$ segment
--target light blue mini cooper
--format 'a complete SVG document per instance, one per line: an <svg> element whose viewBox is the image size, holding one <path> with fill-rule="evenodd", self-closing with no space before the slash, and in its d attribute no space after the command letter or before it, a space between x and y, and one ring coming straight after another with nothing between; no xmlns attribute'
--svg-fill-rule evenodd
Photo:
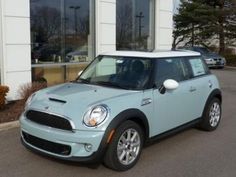
<svg viewBox="0 0 236 177"><path fill-rule="evenodd" d="M136 164L140 156L143 146L152 140L158 139L187 127L196 126L204 130L211 131L216 129L219 124L221 117L221 105L222 97L217 78L211 74L199 53L194 52L172 51L147 53L145 52L115 52L98 56L82 73L78 78L74 81L42 90L34 94L28 99L25 110L20 119L21 127L21 135L23 144L28 148L36 152L60 159L72 161L95 163L103 162L106 166L115 170L122 171L128 170Z"/></svg>

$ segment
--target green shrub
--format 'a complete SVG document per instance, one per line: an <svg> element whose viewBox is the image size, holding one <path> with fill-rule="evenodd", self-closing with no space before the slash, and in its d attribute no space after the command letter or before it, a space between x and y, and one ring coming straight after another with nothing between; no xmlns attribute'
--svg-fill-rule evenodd
<svg viewBox="0 0 236 177"><path fill-rule="evenodd" d="M0 109L2 109L5 105L6 100L6 96L9 91L9 87L0 85Z"/></svg>

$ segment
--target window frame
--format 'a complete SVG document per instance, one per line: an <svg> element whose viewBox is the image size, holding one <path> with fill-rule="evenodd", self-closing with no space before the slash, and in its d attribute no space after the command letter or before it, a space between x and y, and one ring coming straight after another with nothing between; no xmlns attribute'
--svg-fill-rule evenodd
<svg viewBox="0 0 236 177"><path fill-rule="evenodd" d="M158 88L162 86L161 85L157 85L157 77L156 73L158 68L158 60L164 60L162 59L166 60L170 59L179 60L181 61L184 66L183 67L185 68L183 68L185 72L186 72L188 77L187 77L180 81L176 81L179 83L185 82L186 81L190 79L190 77L189 73L186 69L185 67L186 67L185 61L184 61L186 57L183 57L179 56L177 57L170 57L156 58L155 60L155 64L153 76L153 82L154 86Z"/></svg>

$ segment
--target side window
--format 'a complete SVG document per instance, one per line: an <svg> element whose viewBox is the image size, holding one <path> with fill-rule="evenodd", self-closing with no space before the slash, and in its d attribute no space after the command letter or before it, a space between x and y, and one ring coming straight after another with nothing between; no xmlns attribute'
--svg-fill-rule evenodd
<svg viewBox="0 0 236 177"><path fill-rule="evenodd" d="M155 82L158 88L159 87L163 84L163 83L165 80L170 79L176 80L178 82L188 79L188 74L185 68L185 65L181 58L169 58L165 59L157 59L157 66L155 76Z"/></svg>
<svg viewBox="0 0 236 177"><path fill-rule="evenodd" d="M188 62L188 66L191 68L188 70L191 70L192 76L192 77L196 77L204 75L208 73L207 68L206 70L205 64L202 60L201 58L191 58L187 60Z"/></svg>

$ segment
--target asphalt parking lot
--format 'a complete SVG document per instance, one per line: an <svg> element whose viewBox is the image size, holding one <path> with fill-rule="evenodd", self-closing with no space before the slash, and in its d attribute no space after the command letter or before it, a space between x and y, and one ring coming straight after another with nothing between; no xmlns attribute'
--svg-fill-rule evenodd
<svg viewBox="0 0 236 177"><path fill-rule="evenodd" d="M106 168L101 165L96 169L93 169L76 164L69 164L64 162L60 162L31 153L22 146L20 142L19 128L3 131L0 132L0 177L75 177L113 177L124 176L129 177L133 176L149 177L153 176L158 177L236 177L236 92L236 70L225 69L223 70L213 70L212 72L216 74L220 80L221 85L223 92L223 109L222 122L216 131L212 132L205 132L195 129L190 129L157 143L144 149L141 157L137 165L132 169L126 172L115 172Z"/></svg>

